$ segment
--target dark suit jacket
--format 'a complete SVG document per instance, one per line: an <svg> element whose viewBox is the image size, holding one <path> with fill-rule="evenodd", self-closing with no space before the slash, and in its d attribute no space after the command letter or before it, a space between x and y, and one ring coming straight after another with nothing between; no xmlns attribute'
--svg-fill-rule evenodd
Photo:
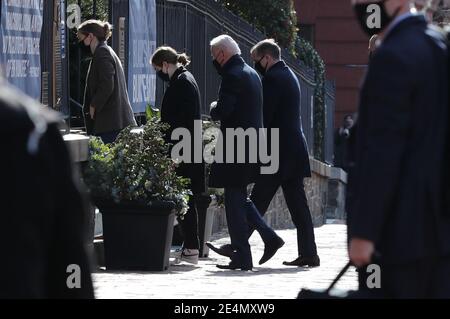
<svg viewBox="0 0 450 319"><path fill-rule="evenodd" d="M181 66L174 74L171 79L164 96L161 109L161 121L169 124L170 128L166 133L166 142L175 144L181 141L172 141L171 136L173 131L178 128L185 128L189 130L192 138L190 142L191 148L191 164L185 163L181 163L177 171L179 175L191 179L191 189L197 193L201 193L205 191L205 175L204 166L202 158L202 163L194 164L194 139L195 135L194 124L195 120L201 121L201 104L200 91L193 75ZM202 146L201 133L202 135L201 126L197 134L200 140L198 141Z"/></svg>
<svg viewBox="0 0 450 319"><path fill-rule="evenodd" d="M1 194L0 250L2 255L0 266L0 298L93 298L93 290L90 273L90 265L86 251L86 208L72 175L71 162L64 142L58 129L59 116L42 108L30 99L1 86L0 91L0 117L2 121L0 133L3 138L3 152L0 158ZM68 265L77 264L81 270L81 289L68 289L66 282L71 273L67 272ZM36 124L45 130L39 139L35 140L31 132L36 128ZM30 153L27 146L30 141L39 146L37 154ZM32 112L34 120L29 119Z"/></svg>
<svg viewBox="0 0 450 319"><path fill-rule="evenodd" d="M126 79L122 65L120 60L112 49L104 42L98 45L95 52L88 72L84 108L87 127L92 128L92 132L87 133L98 134L112 132L121 130L129 126L137 126L128 96ZM95 108L95 115L93 123L90 119L89 110L91 105Z"/></svg>
<svg viewBox="0 0 450 319"><path fill-rule="evenodd" d="M350 177L353 202L349 204L348 221L350 238L356 237L374 241L384 263L405 263L420 259L450 254L450 219L445 217L443 203L444 167L449 164L444 162L448 124L448 93L447 54L443 34L427 25L423 16L412 16L401 22L389 33L372 58L362 90L358 121L356 152L356 166Z"/></svg>
<svg viewBox="0 0 450 319"><path fill-rule="evenodd" d="M262 107L263 99L262 84L258 74L249 66L244 61L239 55L234 55L224 66L221 71L222 80L219 92L219 98L217 102L217 106L211 110L211 116L214 121L220 120L221 124L220 128L223 136L224 154L224 162L226 161L226 128L234 129L241 128L244 130L251 128L259 129L263 127L263 116ZM218 188L229 187L239 187L246 186L256 181L259 171L259 163L251 164L249 160L250 145L247 141L244 149L239 151L244 152L246 159L244 164L237 164L236 147L234 152L235 158L234 164L227 163L213 163L211 169L210 186Z"/></svg>
<svg viewBox="0 0 450 319"><path fill-rule="evenodd" d="M300 110L301 94L299 82L296 76L284 61L280 61L268 70L262 81L264 97L263 110L264 127L269 129L267 139L270 147L271 134L270 133L270 128L279 128L280 136L279 142L280 152L280 167L279 171L280 175L283 180L290 179L297 177L303 178L311 176L311 172L309 158L308 149L302 126Z"/></svg>

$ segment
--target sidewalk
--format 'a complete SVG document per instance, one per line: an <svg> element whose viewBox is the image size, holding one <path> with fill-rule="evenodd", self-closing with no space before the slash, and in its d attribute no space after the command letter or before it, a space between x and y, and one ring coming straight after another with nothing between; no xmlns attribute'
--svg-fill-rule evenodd
<svg viewBox="0 0 450 319"><path fill-rule="evenodd" d="M259 235L255 234L250 240L255 268L255 272L228 271L217 269L216 264L228 264L228 259L211 252L210 258L202 260L196 265L183 264L170 267L169 271L158 273L118 273L98 272L93 275L96 297L102 299L116 298L133 299L295 299L301 287L316 289L324 289L330 284L332 280L347 262L346 241L346 226L339 224L330 224L315 229L319 254L321 258L322 266L318 268L308 269L282 266L282 262L292 260L297 257L296 230L284 230L276 232L287 242L269 262L261 266L257 264L263 253L264 247ZM337 289L348 290L357 288L357 278L355 270L351 269L338 285ZM214 245L221 245L229 242L228 236L214 241Z"/></svg>

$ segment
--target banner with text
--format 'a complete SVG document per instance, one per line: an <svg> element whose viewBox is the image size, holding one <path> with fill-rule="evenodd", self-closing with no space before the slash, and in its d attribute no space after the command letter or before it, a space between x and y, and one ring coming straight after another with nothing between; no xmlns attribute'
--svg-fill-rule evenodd
<svg viewBox="0 0 450 319"><path fill-rule="evenodd" d="M131 104L135 113L144 113L148 104L155 106L156 82L156 74L149 61L156 48L156 5L155 0L129 0L129 50L128 77L129 85L128 85Z"/></svg>
<svg viewBox="0 0 450 319"><path fill-rule="evenodd" d="M40 50L40 42L43 20L43 0L1 0L1 7L0 53L0 63L1 73L7 80L7 81L35 99L39 100L41 95L41 73Z"/></svg>

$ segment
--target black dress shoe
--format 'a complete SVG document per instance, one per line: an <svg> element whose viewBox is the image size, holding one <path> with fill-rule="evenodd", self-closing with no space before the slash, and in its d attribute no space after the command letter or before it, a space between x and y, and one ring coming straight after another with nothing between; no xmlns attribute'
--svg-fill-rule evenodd
<svg viewBox="0 0 450 319"><path fill-rule="evenodd" d="M304 266L312 267L319 267L320 265L320 260L319 256L315 256L313 257L300 257L295 260L291 262L283 262L283 265L290 266L306 267Z"/></svg>
<svg viewBox="0 0 450 319"><path fill-rule="evenodd" d="M259 260L259 265L261 265L265 263L271 259L280 248L284 246L285 242L279 237L274 240L270 242L265 245L264 253L260 261Z"/></svg>
<svg viewBox="0 0 450 319"><path fill-rule="evenodd" d="M232 258L234 251L231 245L230 244L224 245L218 248L213 245L210 243L206 243L207 247L209 248L216 253L222 256Z"/></svg>
<svg viewBox="0 0 450 319"><path fill-rule="evenodd" d="M216 265L217 268L224 270L235 270L239 269L243 271L252 271L253 268L251 267L243 267L235 265L231 263L228 265Z"/></svg>

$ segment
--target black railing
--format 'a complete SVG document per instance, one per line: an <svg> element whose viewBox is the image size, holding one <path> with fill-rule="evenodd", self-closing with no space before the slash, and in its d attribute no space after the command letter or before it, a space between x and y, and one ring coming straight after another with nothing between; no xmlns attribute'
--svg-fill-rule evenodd
<svg viewBox="0 0 450 319"><path fill-rule="evenodd" d="M220 79L212 65L209 43L213 38L221 34L228 34L234 38L240 46L243 58L251 64L250 50L253 45L265 38L263 34L246 22L230 12L212 0L156 0L157 6L157 45L169 45L182 52L186 52L192 59L190 69L196 78L202 93L202 113L207 116L210 103L216 100ZM296 74L300 82L302 93L301 118L304 131L310 150L310 154L314 154L314 100L315 86L314 73L302 63L287 52L283 50L283 58ZM326 93L325 117L326 121L323 146L324 161L331 164L333 160L333 138L334 104L335 97L333 84L327 82ZM158 79L156 99L157 106L161 104L164 91L164 84Z"/></svg>

